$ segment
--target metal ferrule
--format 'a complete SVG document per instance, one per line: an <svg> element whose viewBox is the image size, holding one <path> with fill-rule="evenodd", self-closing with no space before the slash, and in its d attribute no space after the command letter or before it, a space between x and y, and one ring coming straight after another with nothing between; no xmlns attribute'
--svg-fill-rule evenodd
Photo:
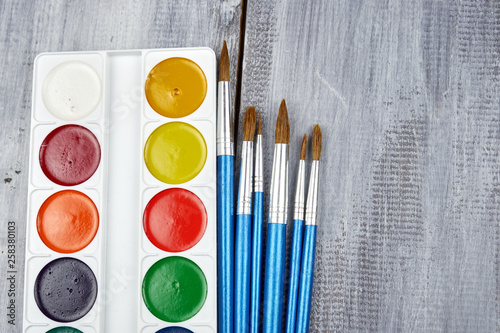
<svg viewBox="0 0 500 333"><path fill-rule="evenodd" d="M218 81L218 94L217 117L217 131L216 144L217 156L226 155L230 155L234 156L233 126L233 114L231 111L229 81Z"/></svg>
<svg viewBox="0 0 500 333"><path fill-rule="evenodd" d="M264 192L264 187L263 164L263 152L262 135L257 135L256 141L255 152L255 161L254 184L254 192Z"/></svg>
<svg viewBox="0 0 500 333"><path fill-rule="evenodd" d="M299 165L298 170L296 190L295 196L294 207L294 215L293 219L302 221L304 220L305 198L305 160L299 160Z"/></svg>
<svg viewBox="0 0 500 333"><path fill-rule="evenodd" d="M252 187L253 165L253 141L243 141L242 148L242 155L240 173L240 178L238 195L237 210L237 215L251 215L252 211Z"/></svg>
<svg viewBox="0 0 500 333"><path fill-rule="evenodd" d="M288 144L275 144L271 185L270 194L269 223L287 224L288 196Z"/></svg>
<svg viewBox="0 0 500 333"><path fill-rule="evenodd" d="M317 225L317 208L318 196L319 174L319 160L313 160L312 162L311 169L309 185L307 199L305 215L305 225Z"/></svg>

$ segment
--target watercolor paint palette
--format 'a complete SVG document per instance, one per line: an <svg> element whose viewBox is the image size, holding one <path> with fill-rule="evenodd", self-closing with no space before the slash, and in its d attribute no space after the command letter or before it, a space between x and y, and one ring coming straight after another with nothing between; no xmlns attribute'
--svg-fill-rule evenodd
<svg viewBox="0 0 500 333"><path fill-rule="evenodd" d="M216 59L212 49L205 48L86 52L45 53L36 57L34 71L25 279L25 299L23 332L147 332L217 332L216 183L215 137L216 133Z"/></svg>

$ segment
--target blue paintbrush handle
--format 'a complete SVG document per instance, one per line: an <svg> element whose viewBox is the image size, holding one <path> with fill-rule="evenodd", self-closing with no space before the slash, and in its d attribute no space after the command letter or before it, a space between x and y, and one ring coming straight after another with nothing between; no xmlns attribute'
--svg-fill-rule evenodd
<svg viewBox="0 0 500 333"><path fill-rule="evenodd" d="M233 302L234 280L233 272L234 270L234 156L228 155L217 156L217 215L218 273L218 322L219 328L218 332L223 333L233 333Z"/></svg>
<svg viewBox="0 0 500 333"><path fill-rule="evenodd" d="M244 333L249 331L250 293L250 277L251 239L251 215L236 215L236 222L235 249L235 285L234 304L235 308L234 331L240 333Z"/></svg>
<svg viewBox="0 0 500 333"><path fill-rule="evenodd" d="M287 314L286 321L286 333L295 333L295 327L297 308L297 303L299 284L300 269L301 263L302 244L303 228L304 222L301 220L293 220L292 246L290 252L289 286L288 295Z"/></svg>
<svg viewBox="0 0 500 333"><path fill-rule="evenodd" d="M317 225L305 225L304 236L301 270L298 301L296 329L297 333L309 332L309 322L311 307L312 292L313 284L316 238L316 233Z"/></svg>
<svg viewBox="0 0 500 333"><path fill-rule="evenodd" d="M266 261L265 266L264 295L263 330L264 333L281 333L282 321L285 269L286 253L286 224L269 223L267 233Z"/></svg>
<svg viewBox="0 0 500 333"><path fill-rule="evenodd" d="M251 277L250 326L250 333L259 333L260 309L261 291L262 267L263 223L263 192L254 192L254 203L252 239Z"/></svg>

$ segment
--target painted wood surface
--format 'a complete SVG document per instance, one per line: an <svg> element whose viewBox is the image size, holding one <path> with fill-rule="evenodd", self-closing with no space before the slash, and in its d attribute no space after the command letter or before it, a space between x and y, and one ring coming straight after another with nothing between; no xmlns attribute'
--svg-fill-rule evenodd
<svg viewBox="0 0 500 333"><path fill-rule="evenodd" d="M320 174L319 230L311 328L312 332L500 332L500 249L499 164L500 128L499 50L500 6L496 1L292 1L249 1L247 6L242 86L242 109L252 104L264 114L266 142L265 172L270 173L275 123L280 100L286 97L291 123L290 175L292 192L302 134L311 134L313 124L320 123L323 131L323 150Z"/></svg>
<svg viewBox="0 0 500 333"><path fill-rule="evenodd" d="M429 1L360 1L267 1L247 0L245 16L240 111L252 104L263 113L266 155L265 171L270 179L274 126L280 100L286 98L291 121L290 188L293 192L301 136L319 122L323 131L319 227L311 332L500 332L500 158L500 69L500 5L495 1ZM240 37L240 1L68 2L53 0L40 2L7 0L0 2L0 109L0 173L1 250L0 267L1 277L7 270L7 221L16 222L16 305L17 309L16 326L9 325L6 318L9 284L5 277L0 280L0 332L21 332L24 241L33 58L44 51L123 49L166 47L209 46L218 52L224 38L230 47L232 78L236 78Z"/></svg>

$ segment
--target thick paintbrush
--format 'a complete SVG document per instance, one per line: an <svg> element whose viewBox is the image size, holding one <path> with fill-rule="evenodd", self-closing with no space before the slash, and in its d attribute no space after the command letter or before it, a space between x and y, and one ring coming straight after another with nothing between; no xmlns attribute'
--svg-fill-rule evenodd
<svg viewBox="0 0 500 333"><path fill-rule="evenodd" d="M253 165L253 141L255 132L256 118L255 107L249 107L245 113L243 125L243 141L241 151L241 158L240 177L237 206L236 221L235 246L235 285L234 304L235 308L234 331L240 333L245 333L249 331L250 323L249 318L250 308L251 246L252 216L252 195Z"/></svg>
<svg viewBox="0 0 500 333"><path fill-rule="evenodd" d="M268 222L266 256L265 269L264 292L263 333L277 333L281 332L283 305L286 252L286 232L288 201L288 146L290 135L290 131L288 115L285 100L283 100L280 107L276 125L275 144L272 173L270 192L269 218Z"/></svg>
<svg viewBox="0 0 500 333"><path fill-rule="evenodd" d="M233 315L234 267L234 164L233 119L231 108L230 90L229 57L226 42L224 41L220 59L218 90L217 125L217 214L218 274L218 333L233 333Z"/></svg>
<svg viewBox="0 0 500 333"><path fill-rule="evenodd" d="M304 221L305 195L305 166L307 139L307 136L305 133L302 142L297 176L296 191L295 196L292 241L290 256L289 283L286 322L286 333L295 333L295 322L297 310L297 302L299 282L299 277L301 260L302 244L302 240Z"/></svg>
<svg viewBox="0 0 500 333"><path fill-rule="evenodd" d="M322 135L319 125L315 125L313 130L312 147L312 161L307 199L306 205L304 235L302 255L298 302L297 311L296 328L295 332L300 333L304 333L309 331L309 320L310 316L313 282L316 240L318 190L319 180L319 164L321 153Z"/></svg>

